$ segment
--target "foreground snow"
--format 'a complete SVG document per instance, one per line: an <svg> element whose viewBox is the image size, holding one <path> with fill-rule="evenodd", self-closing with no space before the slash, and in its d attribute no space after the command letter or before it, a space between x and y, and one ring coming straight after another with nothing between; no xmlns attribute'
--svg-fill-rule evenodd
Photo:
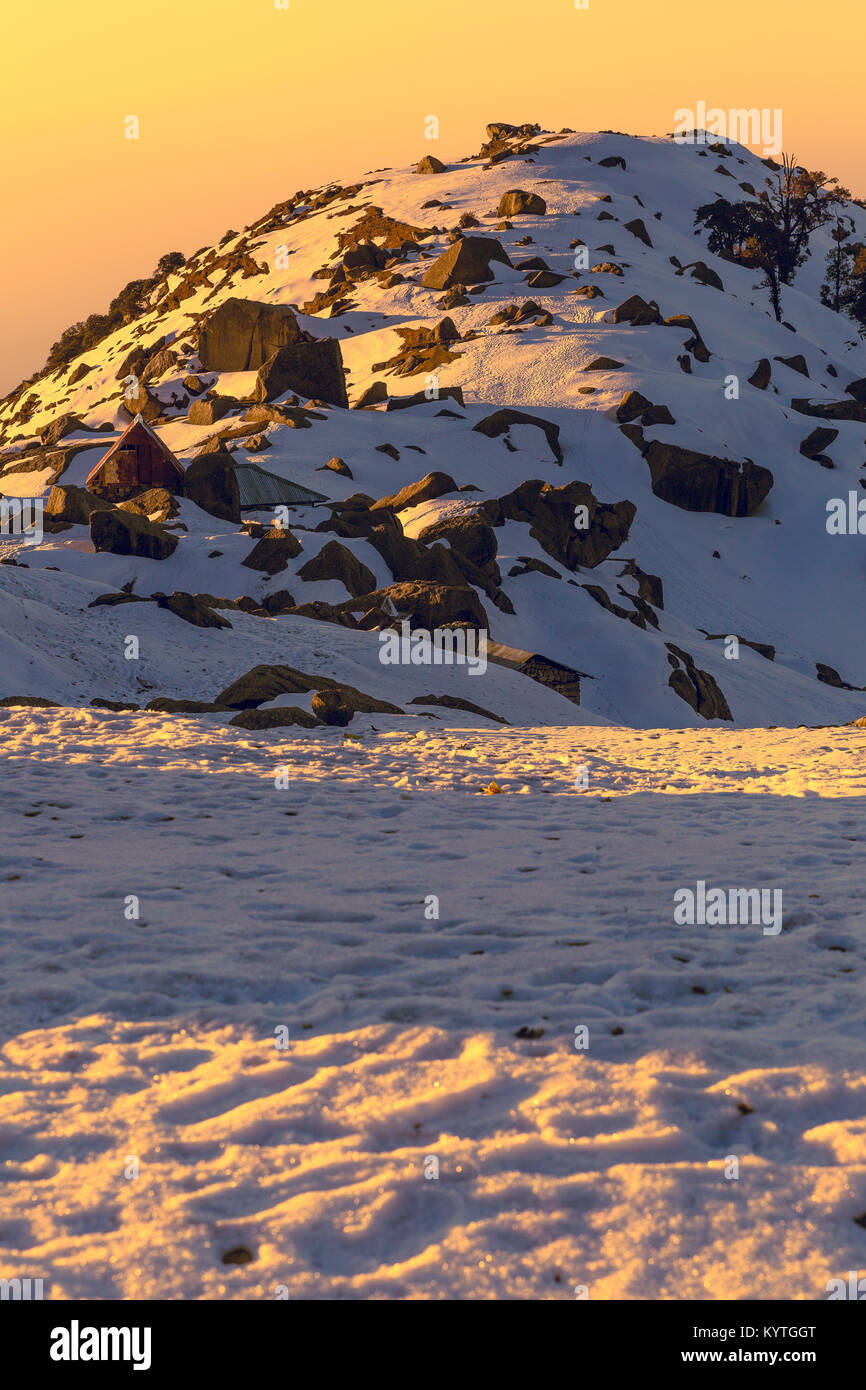
<svg viewBox="0 0 866 1390"><path fill-rule="evenodd" d="M5 831L1 852L0 1277L44 1277L49 1298L570 1297L584 1284L591 1298L825 1299L827 1279L866 1267L866 1233L853 1219L866 1211L866 1010L862 987L866 908L854 893L864 877L864 729L647 731L618 728L481 729L362 717L343 731L249 734L216 721L78 711L2 711ZM782 888L784 928L675 926L673 893L702 879L711 885ZM220 1257L243 1245L253 1261L227 1266ZM729 1155L742 1156L739 1180L723 1176ZM578 1026L589 1026L589 1052L574 1050ZM128 896L139 898L139 920L124 918ZM427 1158L439 1159L439 1180L424 1179ZM425 920L429 896L439 897L439 920ZM588 791L574 790L577 768L587 768ZM479 795L494 780L504 795Z"/></svg>

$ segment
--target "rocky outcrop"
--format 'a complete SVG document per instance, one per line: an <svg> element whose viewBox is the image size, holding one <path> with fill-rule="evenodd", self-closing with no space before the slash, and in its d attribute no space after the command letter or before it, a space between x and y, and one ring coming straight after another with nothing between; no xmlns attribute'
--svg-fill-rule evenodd
<svg viewBox="0 0 866 1390"><path fill-rule="evenodd" d="M852 421L860 423L866 423L866 404L861 404L854 399L820 404L813 403L807 398L793 398L790 406L799 413L811 417L829 420Z"/></svg>
<svg viewBox="0 0 866 1390"><path fill-rule="evenodd" d="M353 475L349 467L344 460L335 455L325 464L320 466L316 471L330 471L353 480Z"/></svg>
<svg viewBox="0 0 866 1390"><path fill-rule="evenodd" d="M93 433L75 414L63 414L52 419L50 423L40 431L40 439L43 446L51 448L67 435L77 432Z"/></svg>
<svg viewBox="0 0 866 1390"><path fill-rule="evenodd" d="M662 500L689 511L718 513L737 517L750 515L763 501L773 486L773 475L769 470L749 461L742 463L705 454L654 440L643 453L650 469L653 493Z"/></svg>
<svg viewBox="0 0 866 1390"><path fill-rule="evenodd" d="M809 377L809 372L805 357L801 354L797 354L789 357L777 356L773 359L790 368L800 374Z"/></svg>
<svg viewBox="0 0 866 1390"><path fill-rule="evenodd" d="M698 668L689 653L667 641L668 661L672 668L668 685L699 714L706 720L719 719L733 722L733 717L723 693L712 675Z"/></svg>
<svg viewBox="0 0 866 1390"><path fill-rule="evenodd" d="M480 510L495 528L509 519L529 523L530 534L551 557L572 572L579 567L593 568L625 542L637 509L632 502L625 500L612 505L599 503L586 483L575 481L556 488L537 479L525 482L504 497L482 504ZM586 509L588 524L585 528L576 528L575 519L578 506Z"/></svg>
<svg viewBox="0 0 866 1390"><path fill-rule="evenodd" d="M399 618L408 620L412 626L431 630L437 627L466 625L487 630L488 620L476 593L469 586L447 585L425 580L413 580L393 584L342 604L344 610L355 612L369 610L386 616L388 625L393 621L393 615L387 616L393 608ZM386 625L377 619L373 626Z"/></svg>
<svg viewBox="0 0 866 1390"><path fill-rule="evenodd" d="M161 401L148 390L140 381L136 384L132 384L126 388L122 395L120 409L123 415L129 420L134 420L137 415L141 415L143 420L147 423L152 423L161 417L165 409Z"/></svg>
<svg viewBox="0 0 866 1390"><path fill-rule="evenodd" d="M179 515L179 505L176 497L165 488L152 488L118 504L120 510L132 512L153 522L162 523L174 520Z"/></svg>
<svg viewBox="0 0 866 1390"><path fill-rule="evenodd" d="M673 424L677 422L666 405L655 405L635 389L625 394L615 412L615 418L619 424L623 424L639 419L642 426L646 427L661 424Z"/></svg>
<svg viewBox="0 0 866 1390"><path fill-rule="evenodd" d="M496 586L502 582L497 560L497 540L494 530L486 516L476 509L468 509L461 512L446 514L433 521L422 529L418 538L428 544L437 540L446 541L452 551L466 558Z"/></svg>
<svg viewBox="0 0 866 1390"><path fill-rule="evenodd" d="M431 403L439 403L450 400L461 406L465 405L461 386L439 386L434 397L429 396L426 391L421 391L405 396L389 397L385 411L389 412Z"/></svg>
<svg viewBox="0 0 866 1390"><path fill-rule="evenodd" d="M372 364L373 372L387 371L399 376L407 376L423 373L434 373L439 368L458 359L460 355L450 351L449 345L459 341L460 335L452 319L446 317L433 327L396 328L396 332L402 339L400 350L389 359Z"/></svg>
<svg viewBox="0 0 866 1390"><path fill-rule="evenodd" d="M629 323L635 326L648 326L663 323L659 307L655 301L646 302L642 297L635 294L613 309L610 314L611 320L614 324Z"/></svg>

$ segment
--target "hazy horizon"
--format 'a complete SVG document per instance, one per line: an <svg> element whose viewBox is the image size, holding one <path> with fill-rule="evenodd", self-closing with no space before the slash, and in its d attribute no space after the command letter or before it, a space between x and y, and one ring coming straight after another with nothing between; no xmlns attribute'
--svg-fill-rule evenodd
<svg viewBox="0 0 866 1390"><path fill-rule="evenodd" d="M431 152L451 160L477 150L487 121L539 121L544 128L615 129L658 137L674 130L676 110L698 105L783 111L783 149L839 178L856 197L866 195L866 166L856 106L863 18L840 0L824 6L824 32L850 35L825 72L805 61L797 13L806 6L772 0L759 11L737 0L724 13L725 44L719 44L717 12L690 11L686 33L680 9L652 13L652 60L648 61L647 9L637 0L590 0L585 10L566 0L543 0L532 11L532 29L517 0L501 0L495 27L483 8L471 13L457 0L398 18L379 0L363 8L333 0L324 35L321 9L305 0L240 9L229 0L177 8L159 0L147 10L153 44L117 51L116 8L97 0L82 14L51 0L36 10L11 13L2 97L6 127L18 135L5 156L11 195L2 227L0 286L6 329L0 355L0 395L42 367L51 345L69 324L101 311L128 281L151 273L161 253L212 244L230 227L238 229L296 190L388 163L397 168ZM139 139L125 139L124 122L134 114L140 123ZM432 114L439 120L439 140L425 139L425 123ZM14 63L14 53L38 53L38 66Z"/></svg>

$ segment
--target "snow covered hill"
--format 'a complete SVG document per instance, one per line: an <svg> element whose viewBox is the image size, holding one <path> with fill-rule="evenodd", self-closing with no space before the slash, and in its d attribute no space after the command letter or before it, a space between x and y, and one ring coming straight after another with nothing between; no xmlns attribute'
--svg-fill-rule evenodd
<svg viewBox="0 0 866 1390"><path fill-rule="evenodd" d="M866 649L860 635L866 557L862 535L827 533L828 502L861 497L864 450L866 351L849 320L822 306L817 292L830 232L815 233L811 257L783 297L784 325L776 322L753 272L713 256L693 228L695 208L719 197L751 196L769 175L766 163L739 145L692 146L616 134L494 132L483 154L450 162L438 172L382 171L296 195L192 258L154 289L150 311L0 405L0 491L8 497L51 496L52 485L81 489L95 463L139 410L182 463L232 454L325 495L334 506L295 509L288 522L299 546L280 544L271 570L246 565L256 542L248 528L204 508L202 491L176 500L150 498L164 559L94 548L88 516L55 492L55 529L37 545L3 541L1 693L70 703L167 697L212 702L222 687L257 664L278 662L336 678L350 627L363 665L378 666L379 628L398 617L487 624L491 642L550 662L558 681L543 689L526 665L491 662L479 680L462 668L432 673L457 698L534 725L598 718L634 727L843 723L863 713ZM198 594L232 626L203 628L158 605L87 606L128 586L136 596ZM378 697L401 706L431 692L428 671L381 666ZM135 663L124 658L126 634L142 638ZM866 238L866 211L850 204L857 235ZM217 604L244 598L248 614ZM272 510L244 513L269 525Z"/></svg>

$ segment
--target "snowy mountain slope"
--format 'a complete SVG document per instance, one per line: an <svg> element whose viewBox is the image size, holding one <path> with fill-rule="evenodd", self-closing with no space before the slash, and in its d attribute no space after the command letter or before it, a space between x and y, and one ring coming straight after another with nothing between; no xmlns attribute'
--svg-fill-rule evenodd
<svg viewBox="0 0 866 1390"><path fill-rule="evenodd" d="M580 709L565 703L562 718L580 719L582 710L634 725L700 726L718 701L697 710L670 684L678 647L720 692L736 724L841 723L863 712L862 694L826 682L866 686L866 648L858 635L866 559L862 537L827 535L827 502L859 491L866 429L862 419L832 420L831 469L799 449L822 421L791 408L792 399L854 404L843 388L866 374L866 351L849 321L818 303L815 280L830 244L827 230L815 234L811 258L782 298L786 327L776 323L753 273L711 255L693 229L695 208L720 196L742 196L739 183L759 189L769 170L756 156L734 144L727 153L620 135L540 135L497 164L470 158L432 176L394 170L293 199L170 275L151 312L1 406L0 491L24 497L58 482L78 486L126 422L118 370L133 348L169 348L179 358L147 384L161 411L156 428L181 460L244 421L244 403L215 424L190 424L185 380L196 368L207 389L240 401L256 387L256 371L202 371L197 357L198 319L233 298L298 307L297 323L311 338L339 340L352 404L377 381L395 398L438 385L440 399L398 410L317 405L308 429L263 421L267 451L248 455L244 439L230 441L235 454L340 501L359 493L379 499L437 470L477 490L443 497L483 509L535 478L557 489L580 480L603 505L631 502L637 509L625 539L595 565L568 563L528 519L494 522L502 605L475 583L494 641L544 656L581 673ZM252 540L184 499L178 520L187 526L173 555L161 562L93 552L86 526L46 536L40 547L5 543L31 571L0 569L3 596L40 601L37 568L59 593L73 578L114 589L134 579L137 593L185 591L256 600L287 588L296 603L342 604L350 596L341 578L308 580L297 575L335 535L314 532L322 514L291 519L303 552L272 578L244 567ZM628 391L636 391L675 420L643 426L642 446L656 442L770 470L773 487L748 516L689 510L653 494L649 463L615 417ZM490 261L492 280L451 295L420 283L460 219L467 237L498 239L513 265ZM281 647L288 662L301 620L247 617L219 634L184 627L177 640L195 646L224 640L236 675ZM359 222L395 252L387 267L349 276L333 313L314 296L340 294L330 277L353 247ZM442 357L420 348L414 373L402 376L403 330L431 329L448 318L459 335ZM525 411L559 427L560 466L540 429L521 424L490 438L473 428L503 406ZM36 437L66 413L102 433L96 446L70 456L66 446L93 438L77 429L56 442L51 472ZM335 536L374 575L377 591L400 580L368 536ZM661 317L690 316L693 325L612 323L613 310L633 296L656 303ZM4 682L4 692L74 699L105 693L97 677L50 694L36 663L26 692ZM499 199L515 188L543 197L547 211L498 216ZM661 581L663 604L640 610L637 577L622 574L627 561ZM140 674L159 695L178 692L178 673L155 665ZM520 260L538 257L561 282L534 287ZM516 324L490 320L529 299L541 315ZM736 660L724 656L726 635L775 648L773 661L741 642ZM305 617L322 649L332 649L340 629ZM105 612L85 610L69 620L73 632L104 621ZM772 370L764 391L747 381L763 358ZM857 236L866 236L866 211L850 204ZM412 513L401 512L404 534L424 537ZM587 270L575 270L575 240L587 244ZM352 477L321 469L334 456L346 461ZM802 354L809 376L775 359ZM496 700L466 690L464 697L496 710ZM622 366L585 371L600 356ZM738 399L725 398L730 376L738 377ZM485 676L464 688L500 681L491 666ZM359 635L376 661L378 638ZM465 406L446 396L459 387ZM171 628L181 620L156 613Z"/></svg>

